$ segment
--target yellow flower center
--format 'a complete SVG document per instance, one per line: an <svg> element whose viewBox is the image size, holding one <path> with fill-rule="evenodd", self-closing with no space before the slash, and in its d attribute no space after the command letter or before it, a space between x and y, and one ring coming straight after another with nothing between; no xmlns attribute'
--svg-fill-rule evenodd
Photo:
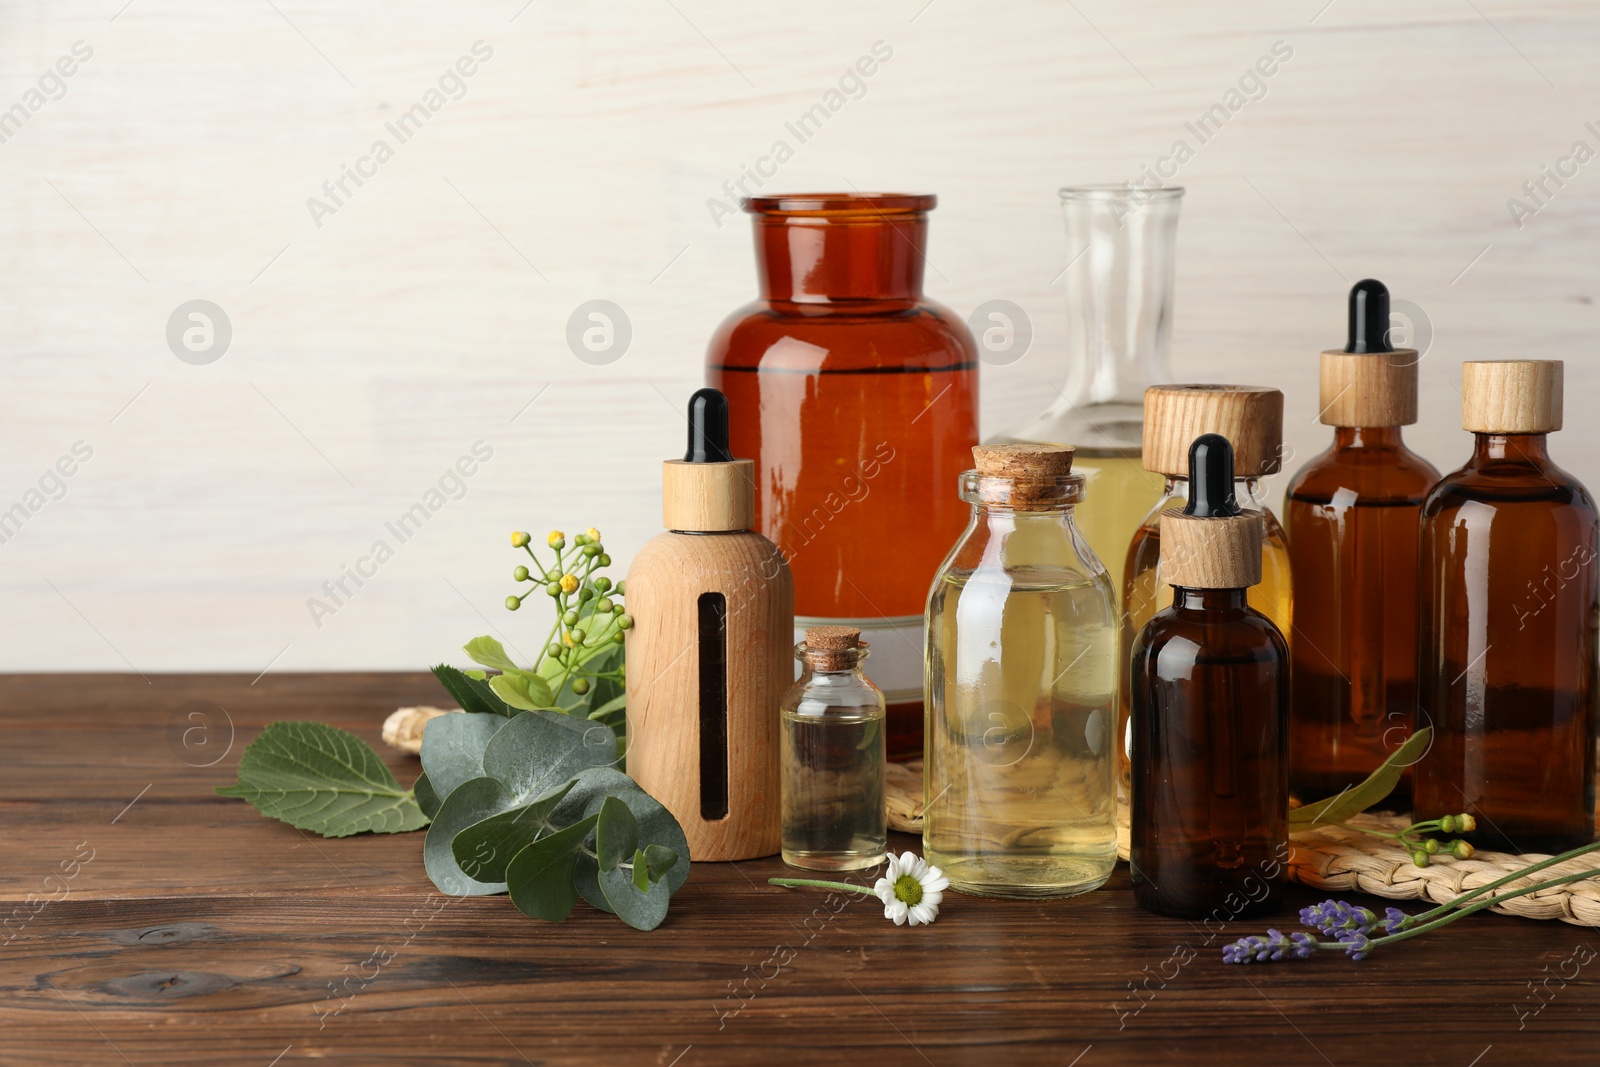
<svg viewBox="0 0 1600 1067"><path fill-rule="evenodd" d="M923 894L922 886L916 878L909 873L903 875L892 885L896 898L909 906L915 906L921 902Z"/></svg>

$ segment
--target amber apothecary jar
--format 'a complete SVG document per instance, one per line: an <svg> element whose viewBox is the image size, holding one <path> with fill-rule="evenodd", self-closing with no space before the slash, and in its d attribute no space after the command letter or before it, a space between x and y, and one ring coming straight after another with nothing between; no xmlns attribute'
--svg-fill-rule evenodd
<svg viewBox="0 0 1600 1067"><path fill-rule="evenodd" d="M922 296L928 215L937 201L932 195L826 193L752 198L743 203L753 218L759 297L724 320L708 345L708 382L730 398L732 454L755 460L757 529L783 549L794 575L797 640L812 625L856 626L874 651L865 673L886 693L890 758L921 755L923 608L944 554L964 528L969 512L953 490L977 440L977 355L969 330L952 311Z"/></svg>

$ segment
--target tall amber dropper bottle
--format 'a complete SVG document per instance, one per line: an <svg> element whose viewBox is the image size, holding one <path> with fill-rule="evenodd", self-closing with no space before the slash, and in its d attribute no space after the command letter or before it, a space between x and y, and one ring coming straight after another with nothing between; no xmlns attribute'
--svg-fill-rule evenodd
<svg viewBox="0 0 1600 1067"><path fill-rule="evenodd" d="M1263 479L1281 470L1283 394L1277 389L1250 386L1183 384L1151 386L1144 394L1143 466L1167 478L1162 498L1146 516L1127 548L1121 603L1124 658L1141 627L1161 609L1173 602L1173 590L1158 569L1163 516L1173 508L1182 508L1189 498L1189 450L1194 439L1209 432L1225 437L1233 447L1235 498L1241 508L1261 514L1263 522L1262 579L1247 591L1250 606L1270 618L1283 634L1290 633L1292 601L1289 556L1283 528L1267 503ZM1125 795L1130 771L1127 746L1130 697L1125 673L1119 688L1119 787Z"/></svg>
<svg viewBox="0 0 1600 1067"><path fill-rule="evenodd" d="M1434 726L1433 746L1415 768L1414 810L1428 817L1464 810L1477 818L1473 844L1502 850L1556 852L1590 842L1594 838L1597 616L1600 612L1596 505L1585 487L1550 459L1546 434L1561 428L1563 363L1559 361L1500 361L1463 364L1463 428L1475 433L1474 452L1465 466L1445 476L1428 494L1421 517L1421 613L1418 722Z"/></svg>
<svg viewBox="0 0 1600 1067"><path fill-rule="evenodd" d="M1287 858L1287 761L1288 649L1272 621L1248 606L1246 591L1262 579L1263 516L1240 508L1234 494L1231 446L1224 437L1206 433L1195 440L1190 450L1191 488L1187 505L1164 514L1160 566L1174 588L1174 600L1141 630L1131 654L1134 756L1131 808L1131 871L1136 903L1159 914L1224 922L1274 908Z"/></svg>
<svg viewBox="0 0 1600 1067"><path fill-rule="evenodd" d="M1319 421L1335 428L1334 444L1303 467L1289 485L1285 518L1293 585L1303 610L1296 614L1291 656L1295 700L1290 715L1290 786L1304 800L1332 795L1361 781L1411 734L1416 702L1417 530L1422 501L1439 476L1434 467L1403 444L1400 427L1417 421L1418 352L1391 347L1389 293L1381 282L1369 279L1356 283L1349 293L1349 330L1346 348L1321 353ZM1410 800L1409 774L1386 800L1386 805L1407 811Z"/></svg>

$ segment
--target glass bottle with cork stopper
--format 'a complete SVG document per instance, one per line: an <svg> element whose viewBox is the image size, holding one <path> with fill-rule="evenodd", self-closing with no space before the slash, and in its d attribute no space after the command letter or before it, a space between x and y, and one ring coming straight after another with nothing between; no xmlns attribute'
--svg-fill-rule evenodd
<svg viewBox="0 0 1600 1067"><path fill-rule="evenodd" d="M856 627L826 625L810 627L794 652L802 664L802 675L782 700L782 857L791 866L810 870L841 871L873 867L882 861L887 850L885 697L862 673L861 664L869 652Z"/></svg>
<svg viewBox="0 0 1600 1067"><path fill-rule="evenodd" d="M1189 451L1193 441L1205 433L1219 434L1231 443L1234 463L1233 490L1238 507L1261 514L1263 522L1262 578L1246 593L1250 606L1268 617L1284 635L1292 631L1291 569L1285 532L1267 502L1263 478L1277 473L1281 466L1283 395L1278 389L1235 385L1180 384L1153 386L1144 392L1144 467L1167 478L1163 497L1145 518L1127 549L1122 598L1124 656L1142 626L1160 610L1174 602L1172 587L1159 570L1162 518L1173 508L1183 508L1189 497ZM1127 747L1130 699L1124 673L1119 704L1119 780L1125 790L1131 771Z"/></svg>
<svg viewBox="0 0 1600 1067"><path fill-rule="evenodd" d="M1191 491L1186 506L1164 514L1160 566L1174 589L1174 601L1142 627L1131 655L1133 754L1130 866L1136 902L1148 911L1187 918L1217 918L1224 922L1268 911L1276 905L1287 860L1287 776L1288 648L1271 620L1249 606L1246 591L1261 581L1264 520L1260 513L1241 509L1235 498L1231 447L1224 437L1206 433L1191 445Z"/></svg>
<svg viewBox="0 0 1600 1067"><path fill-rule="evenodd" d="M1559 361L1493 361L1463 363L1462 426L1476 435L1471 459L1432 488L1422 508L1418 724L1434 726L1433 745L1414 770L1414 810L1428 815L1463 810L1477 817L1474 845L1512 851L1556 852L1587 843L1594 838L1597 616L1600 612L1596 505L1585 487L1551 460L1546 435L1562 427L1563 364Z"/></svg>
<svg viewBox="0 0 1600 1067"><path fill-rule="evenodd" d="M1116 846L1111 733L1117 672L1117 625L1114 593L1103 566L1073 522L1073 509L1082 497L1084 477L1072 471L1071 447L1013 444L973 448L977 468L960 476L961 497L972 506L972 519L935 579L927 610L924 849L927 860L941 867L955 890L982 895L1025 898L1060 897L1091 890L1106 881L1116 861Z"/></svg>
<svg viewBox="0 0 1600 1067"><path fill-rule="evenodd" d="M1320 354L1320 423L1336 428L1333 445L1302 468L1289 485L1285 517L1294 590L1301 604L1314 606L1299 613L1290 653L1295 699L1290 716L1290 789L1305 800L1333 795L1360 782L1411 734L1416 704L1417 622L1417 532L1422 502L1439 476L1436 468L1403 444L1401 427L1417 422L1418 352L1391 347L1389 293L1380 281L1365 279L1349 291L1349 334L1345 348ZM1384 803L1406 811L1410 802L1409 772Z"/></svg>

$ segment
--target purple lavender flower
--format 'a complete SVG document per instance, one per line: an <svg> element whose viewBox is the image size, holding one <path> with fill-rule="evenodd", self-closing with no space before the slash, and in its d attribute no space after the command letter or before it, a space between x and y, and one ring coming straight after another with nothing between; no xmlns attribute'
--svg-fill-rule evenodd
<svg viewBox="0 0 1600 1067"><path fill-rule="evenodd" d="M1352 960L1358 961L1366 958L1369 945L1369 940L1364 932L1346 931L1339 936L1339 940L1344 943L1346 951Z"/></svg>
<svg viewBox="0 0 1600 1067"><path fill-rule="evenodd" d="M1251 935L1223 947L1224 963L1276 962L1286 958L1301 959L1308 958L1315 950L1315 939L1305 933L1296 933L1287 937L1278 929L1268 929L1266 937Z"/></svg>
<svg viewBox="0 0 1600 1067"><path fill-rule="evenodd" d="M1329 936L1337 936L1342 932L1356 932L1364 934L1370 931L1378 916L1367 908L1353 906L1343 901L1328 900L1318 905L1302 909L1300 915L1303 924L1316 929Z"/></svg>
<svg viewBox="0 0 1600 1067"><path fill-rule="evenodd" d="M1392 934L1400 932L1407 924L1411 916L1397 908L1387 907L1385 914L1385 919L1378 922L1378 929L1385 934Z"/></svg>

